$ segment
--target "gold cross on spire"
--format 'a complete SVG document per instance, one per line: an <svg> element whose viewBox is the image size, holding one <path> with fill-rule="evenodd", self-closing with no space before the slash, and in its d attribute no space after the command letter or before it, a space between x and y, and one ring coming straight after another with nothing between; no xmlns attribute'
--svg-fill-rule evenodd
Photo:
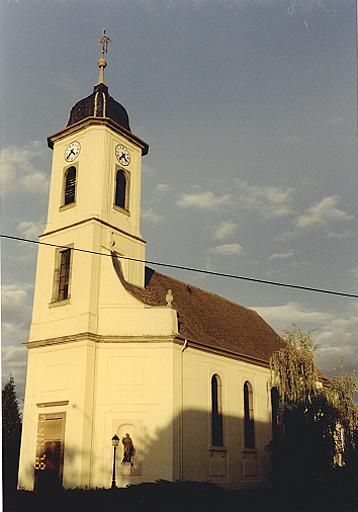
<svg viewBox="0 0 358 512"><path fill-rule="evenodd" d="M102 83L104 84L105 83L104 76L104 69L107 65L107 63L105 59L105 53L107 53L108 47L108 43L112 40L106 35L106 31L107 30L103 29L103 33L100 39L101 51L101 55L97 63L97 64L99 68L99 73L98 84Z"/></svg>

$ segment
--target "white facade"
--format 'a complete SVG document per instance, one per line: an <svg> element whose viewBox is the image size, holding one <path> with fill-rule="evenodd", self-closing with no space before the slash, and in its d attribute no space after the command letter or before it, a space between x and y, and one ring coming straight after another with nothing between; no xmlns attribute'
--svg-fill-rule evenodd
<svg viewBox="0 0 358 512"><path fill-rule="evenodd" d="M122 444L117 449L116 470L118 486L160 479L177 480L215 481L232 488L264 484L269 464L264 449L271 437L271 408L269 396L269 371L267 366L223 349L214 350L185 339L180 333L177 311L166 302L164 292L162 306L147 305L128 290L116 273L110 253L139 260L145 260L145 243L140 236L142 143L134 135L104 117L88 117L50 137L53 153L48 221L40 241L46 244L39 247L32 322L28 346L29 350L18 487L32 490L45 474L45 484L54 480L66 487L111 487L113 452L111 438L116 433L120 439L129 432L135 447L132 463L122 463ZM214 374L220 379L220 410L223 420L223 446L212 446L212 399L211 380ZM244 384L247 380L252 385L255 448L244 448ZM60 247L82 250L71 250L69 285L66 298L58 299ZM144 287L144 262L120 260L125 281L140 288ZM121 167L125 171L129 190L127 209L114 206L116 173ZM76 167L75 201L64 206L65 175L71 164ZM124 169L115 157L115 147L123 144L130 152L131 162ZM80 142L80 152L70 164L64 160L65 149L74 141Z"/></svg>

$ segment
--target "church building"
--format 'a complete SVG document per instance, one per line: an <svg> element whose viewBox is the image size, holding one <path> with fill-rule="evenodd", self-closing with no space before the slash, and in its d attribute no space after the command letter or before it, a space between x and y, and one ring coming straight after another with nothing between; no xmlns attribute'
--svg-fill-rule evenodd
<svg viewBox="0 0 358 512"><path fill-rule="evenodd" d="M59 486L70 488L123 486L162 479L169 480L212 481L233 489L266 485L270 461L265 448L272 437L272 410L269 380L269 357L282 345L279 336L256 312L211 293L158 272L145 266L145 243L140 230L141 208L141 164L150 147L131 130L127 110L109 94L104 78L108 37L104 34L101 40L102 52L98 62L99 80L92 93L74 105L66 127L48 138L48 145L53 151L47 223L39 244L31 329L27 344L28 358L18 488L30 490Z"/></svg>

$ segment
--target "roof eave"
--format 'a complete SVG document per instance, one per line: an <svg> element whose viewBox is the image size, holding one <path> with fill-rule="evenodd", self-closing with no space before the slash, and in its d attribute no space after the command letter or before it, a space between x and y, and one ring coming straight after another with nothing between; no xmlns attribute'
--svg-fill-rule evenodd
<svg viewBox="0 0 358 512"><path fill-rule="evenodd" d="M254 356L246 355L237 351L229 350L224 347L216 346L197 340L190 339L180 334L176 336L176 340L181 340L181 343L187 342L187 347L190 347L199 350L212 353L233 359L239 360L244 362L265 368L269 368L269 360L260 358Z"/></svg>
<svg viewBox="0 0 358 512"><path fill-rule="evenodd" d="M109 118L89 116L75 123L52 135L47 138L48 147L53 150L54 143L68 135L77 133L81 129L94 124L100 125L104 125L109 127L118 133L124 136L134 144L140 147L142 151L143 156L147 155L149 150L149 145L119 124Z"/></svg>

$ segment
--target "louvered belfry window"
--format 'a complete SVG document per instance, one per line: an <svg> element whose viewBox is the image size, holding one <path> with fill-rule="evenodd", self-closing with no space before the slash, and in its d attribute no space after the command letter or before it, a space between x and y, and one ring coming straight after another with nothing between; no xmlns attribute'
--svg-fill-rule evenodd
<svg viewBox="0 0 358 512"><path fill-rule="evenodd" d="M59 301L67 299L69 296L70 267L71 263L71 249L65 249L60 252L60 259L59 276L58 299Z"/></svg>
<svg viewBox="0 0 358 512"><path fill-rule="evenodd" d="M251 449L255 449L255 433L254 420L253 397L253 391L250 382L246 381L244 385L244 430L245 444L245 448Z"/></svg>
<svg viewBox="0 0 358 512"><path fill-rule="evenodd" d="M66 205L75 202L76 188L76 167L72 166L67 169L65 177L65 181L64 204Z"/></svg>
<svg viewBox="0 0 358 512"><path fill-rule="evenodd" d="M211 442L212 446L223 447L223 428L222 407L221 384L220 377L217 375L213 375L211 381L211 397L212 401L211 420Z"/></svg>
<svg viewBox="0 0 358 512"><path fill-rule="evenodd" d="M127 182L126 176L123 170L118 170L116 174L116 178L115 199L115 206L117 206L121 208L126 209L127 205L126 206Z"/></svg>

